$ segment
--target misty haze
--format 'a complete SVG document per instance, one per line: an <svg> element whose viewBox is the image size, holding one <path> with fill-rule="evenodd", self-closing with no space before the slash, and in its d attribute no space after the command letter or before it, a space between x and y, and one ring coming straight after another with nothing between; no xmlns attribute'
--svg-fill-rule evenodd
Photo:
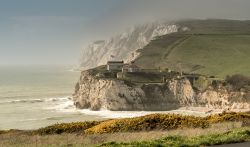
<svg viewBox="0 0 250 147"><path fill-rule="evenodd" d="M118 0L52 0L1 0L0 5L0 147L17 146L33 147L58 146L136 146L142 147L161 146L214 146L218 145L233 146L250 146L250 14L250 0Z"/></svg>

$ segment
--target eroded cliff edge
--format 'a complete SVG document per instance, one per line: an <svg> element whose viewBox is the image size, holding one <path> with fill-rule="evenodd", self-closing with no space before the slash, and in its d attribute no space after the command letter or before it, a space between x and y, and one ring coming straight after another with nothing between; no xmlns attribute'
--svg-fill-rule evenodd
<svg viewBox="0 0 250 147"><path fill-rule="evenodd" d="M250 104L247 100L247 96L246 92L242 91L229 91L225 86L221 85L215 87L210 84L205 90L197 90L189 79L185 77L172 77L164 82L160 83L135 83L124 80L113 78L102 78L98 77L96 72L92 70L88 70L86 71L82 71L80 78L75 87L75 91L73 95L73 101L77 108L84 109L98 110L102 109L113 110L125 110L129 111L134 110L144 110L149 111L161 110L159 111L176 109L182 107L195 106L193 107L200 106L205 107L213 109L223 109L227 110L236 109L250 109Z"/></svg>
<svg viewBox="0 0 250 147"><path fill-rule="evenodd" d="M96 67L104 64L111 59L111 54L113 60L125 60L128 62L133 60L140 55L138 53L136 50L141 49L144 47L152 40L156 37L177 32L178 32L179 28L182 31L186 31L187 28L178 26L173 23L161 22L153 22L155 23L150 23L142 25L139 25L132 27L124 32L114 36L107 40L101 40L95 41L84 48L82 51L79 70L80 69L84 69L84 70Z"/></svg>

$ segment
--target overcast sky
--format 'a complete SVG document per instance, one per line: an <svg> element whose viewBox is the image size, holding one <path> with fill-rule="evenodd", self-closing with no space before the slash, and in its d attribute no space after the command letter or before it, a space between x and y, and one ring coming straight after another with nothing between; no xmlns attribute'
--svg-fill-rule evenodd
<svg viewBox="0 0 250 147"><path fill-rule="evenodd" d="M0 65L11 65L20 64L24 65L35 64L53 64L72 65L76 63L79 58L81 49L89 42L93 40L105 39L117 33L122 32L127 28L136 24L164 19L168 20L192 18L202 18L200 19L211 18L240 19L250 19L250 0L0 0Z"/></svg>

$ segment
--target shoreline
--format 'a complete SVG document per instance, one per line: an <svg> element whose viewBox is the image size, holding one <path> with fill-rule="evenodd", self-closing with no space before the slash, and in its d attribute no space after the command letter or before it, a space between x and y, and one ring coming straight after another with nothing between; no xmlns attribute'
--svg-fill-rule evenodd
<svg viewBox="0 0 250 147"><path fill-rule="evenodd" d="M159 113L160 114L175 114L186 115L195 116L206 117L206 116L220 113L227 112L250 112L250 109L233 109L229 110L221 109L213 109L205 107L181 107L179 108L174 110L166 111L117 111L103 110L95 111L87 109L76 109L76 112L78 112L82 114L97 116L99 116L105 119L110 119L129 118L138 117L147 115Z"/></svg>

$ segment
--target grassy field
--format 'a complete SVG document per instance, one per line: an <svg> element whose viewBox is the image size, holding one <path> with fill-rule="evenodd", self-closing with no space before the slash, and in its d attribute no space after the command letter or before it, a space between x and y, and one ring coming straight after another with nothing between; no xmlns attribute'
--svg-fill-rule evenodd
<svg viewBox="0 0 250 147"><path fill-rule="evenodd" d="M172 64L168 64L168 61L177 64L178 62L185 67L185 64L194 65L194 67L189 67L183 68L188 72L194 72L203 74L214 75L222 77L228 74L233 74L237 73L246 75L250 75L250 35L194 35L173 50L172 53L162 61L167 63L165 64L169 66ZM195 64L199 69L195 68Z"/></svg>
<svg viewBox="0 0 250 147"><path fill-rule="evenodd" d="M174 33L160 37L150 42L147 46L139 50L141 56L134 62L142 68L160 68L162 69L169 68L173 70L210 75L214 75L223 78L227 75L238 74L242 74L250 76L250 21L241 21L219 20L195 20L191 21L184 21L179 23L192 29L191 31Z"/></svg>
<svg viewBox="0 0 250 147"><path fill-rule="evenodd" d="M180 136L181 135L170 136L164 137L160 139L149 141L143 141L139 142L139 141L125 143L123 142L119 143L115 142L104 143L98 147L121 147L125 146L138 147L181 147L179 146L186 147L191 147L208 146L215 145L228 144L233 143L246 142L250 141L250 130L248 127L247 129L235 130L230 131L223 133L219 133L215 134L215 133L207 135L198 136L194 137Z"/></svg>

